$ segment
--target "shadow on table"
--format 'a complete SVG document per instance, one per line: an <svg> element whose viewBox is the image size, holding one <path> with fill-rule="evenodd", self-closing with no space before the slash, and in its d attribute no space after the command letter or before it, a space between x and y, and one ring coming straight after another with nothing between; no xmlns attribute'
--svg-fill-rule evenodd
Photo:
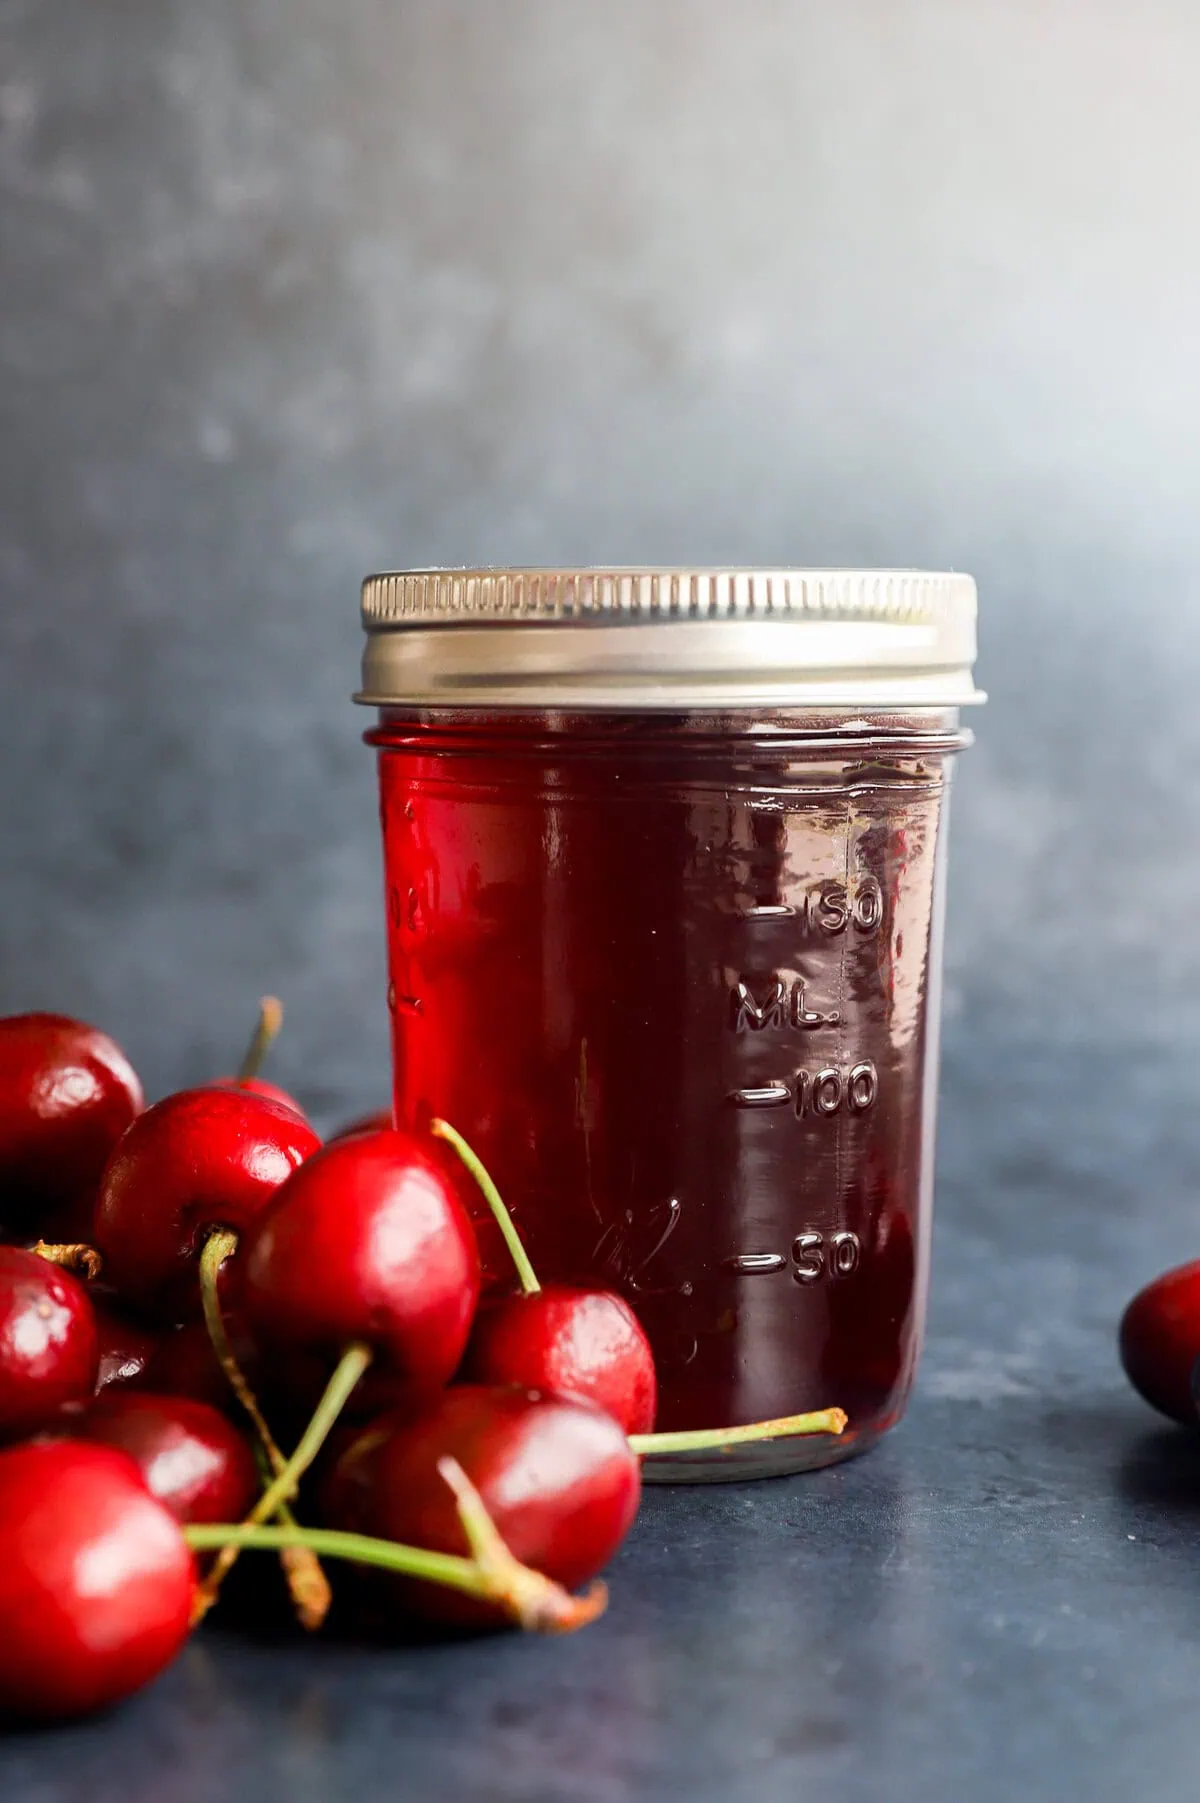
<svg viewBox="0 0 1200 1803"><path fill-rule="evenodd" d="M1128 1448L1118 1468L1117 1485L1120 1494L1129 1501L1175 1512L1200 1515L1200 1432L1182 1427L1164 1426L1144 1434Z"/></svg>

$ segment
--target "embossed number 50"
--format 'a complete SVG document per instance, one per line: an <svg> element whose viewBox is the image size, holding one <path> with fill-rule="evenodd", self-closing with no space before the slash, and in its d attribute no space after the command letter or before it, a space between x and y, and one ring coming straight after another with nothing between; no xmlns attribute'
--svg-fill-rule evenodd
<svg viewBox="0 0 1200 1803"><path fill-rule="evenodd" d="M806 1284L815 1282L826 1276L837 1279L850 1276L859 1266L861 1249L858 1237L853 1231L843 1230L827 1236L817 1231L803 1232L796 1236L792 1246L793 1278L799 1283Z"/></svg>

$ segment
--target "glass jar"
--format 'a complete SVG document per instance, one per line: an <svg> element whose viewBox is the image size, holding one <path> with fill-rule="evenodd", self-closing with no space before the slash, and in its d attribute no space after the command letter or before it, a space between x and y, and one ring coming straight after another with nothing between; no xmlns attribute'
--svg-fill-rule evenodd
<svg viewBox="0 0 1200 1803"><path fill-rule="evenodd" d="M911 1385L923 1328L930 1228L946 801L952 754L967 743L958 708L974 701L975 589L968 577L881 572L425 572L368 579L362 600L368 636L362 700L376 705L387 908L396 1114L403 1125L444 1117L467 1136L498 1180L540 1278L617 1289L640 1315L658 1361L661 1430L730 1426L838 1404L850 1415L843 1438L795 1438L648 1461L647 1477L743 1477L822 1465L869 1445L899 1419ZM506 1249L481 1206L480 1239L490 1278L511 1283Z"/></svg>

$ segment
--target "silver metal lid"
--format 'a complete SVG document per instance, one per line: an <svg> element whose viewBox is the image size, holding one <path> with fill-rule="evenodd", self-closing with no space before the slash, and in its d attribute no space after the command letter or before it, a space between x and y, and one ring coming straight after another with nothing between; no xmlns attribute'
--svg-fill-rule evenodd
<svg viewBox="0 0 1200 1803"><path fill-rule="evenodd" d="M377 706L530 707L561 709L732 709L750 707L954 708L984 700L971 679L976 650L976 588L969 575L902 571L618 569L484 569L416 571L369 576L362 586L362 617L367 636L360 701Z"/></svg>

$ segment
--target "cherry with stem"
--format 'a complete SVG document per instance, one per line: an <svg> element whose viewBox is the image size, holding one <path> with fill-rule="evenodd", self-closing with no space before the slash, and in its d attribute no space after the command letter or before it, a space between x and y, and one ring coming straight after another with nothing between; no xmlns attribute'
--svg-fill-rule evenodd
<svg viewBox="0 0 1200 1803"><path fill-rule="evenodd" d="M293 1172L251 1230L241 1258L241 1306L256 1345L277 1355L281 1367L310 1372L327 1364L327 1348L343 1349L300 1442L275 1475L248 1518L247 1526L265 1522L291 1497L368 1368L377 1364L394 1400L421 1402L448 1382L461 1360L478 1300L480 1281L478 1252L466 1210L432 1149L408 1135L392 1131L331 1143ZM238 1552L233 1544L219 1556L202 1587L203 1606L209 1606Z"/></svg>
<svg viewBox="0 0 1200 1803"><path fill-rule="evenodd" d="M261 1067L281 1031L284 1015L283 1004L278 997L268 995L261 998L257 1020L241 1062L235 1075L217 1078L218 1086L235 1089L261 1096L286 1108L302 1119L306 1118L303 1109L293 1096L280 1086L260 1076Z"/></svg>
<svg viewBox="0 0 1200 1803"><path fill-rule="evenodd" d="M659 1433L637 1429L652 1426L655 1391L653 1358L648 1341L624 1299L606 1292L575 1290L540 1283L508 1209L490 1173L468 1142L444 1119L431 1122L431 1133L451 1145L480 1188L512 1257L523 1294L499 1304L481 1322L468 1357L468 1375L490 1382L518 1382L533 1388L559 1389L586 1396L614 1414L624 1427L633 1449L642 1457L709 1450L720 1452L739 1445L795 1436L842 1434L847 1424L846 1412L834 1407L736 1427ZM607 1304L594 1326L587 1316Z"/></svg>
<svg viewBox="0 0 1200 1803"><path fill-rule="evenodd" d="M605 1585L596 1581L583 1596L575 1597L554 1581L519 1563L502 1539L479 1494L456 1461L449 1457L439 1460L438 1473L451 1490L471 1556L453 1555L354 1533L332 1530L265 1527L256 1523L188 1526L183 1535L194 1551L235 1548L284 1549L303 1546L315 1552L461 1592L495 1606L525 1630L547 1633L572 1632L596 1619L606 1608L607 1596Z"/></svg>

